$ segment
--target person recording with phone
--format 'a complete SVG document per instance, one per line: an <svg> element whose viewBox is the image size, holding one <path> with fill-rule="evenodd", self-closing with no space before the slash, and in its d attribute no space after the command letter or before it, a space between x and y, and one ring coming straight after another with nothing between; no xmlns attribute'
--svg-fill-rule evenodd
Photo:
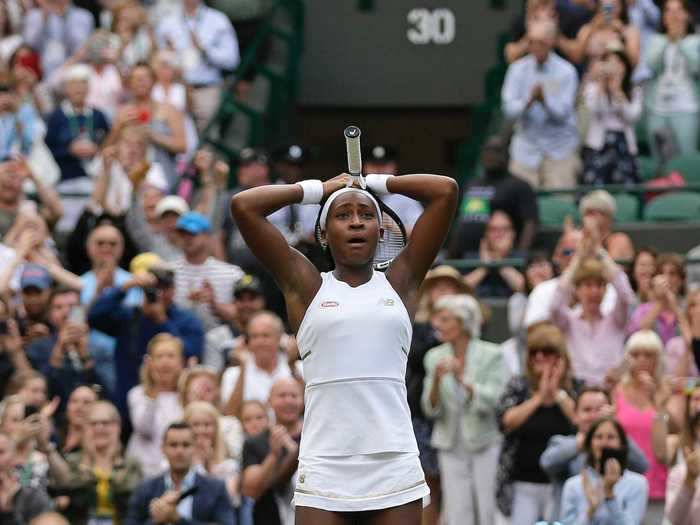
<svg viewBox="0 0 700 525"><path fill-rule="evenodd" d="M168 469L162 474L147 480L137 487L130 500L124 525L144 525L177 523L179 525L193 525L204 523L219 525L237 525L237 520L224 482L198 472L195 468L195 436L191 427L185 422L177 422L169 425L162 438L162 450L168 462Z"/></svg>
<svg viewBox="0 0 700 525"><path fill-rule="evenodd" d="M584 105L590 117L583 152L584 169L582 182L587 185L624 184L635 184L639 182L636 156L638 151L635 132L635 124L642 115L642 87L632 85L632 66L622 48L609 46L601 58L597 76L589 80L583 88Z"/></svg>
<svg viewBox="0 0 700 525"><path fill-rule="evenodd" d="M59 412L65 408L65 403L71 391L81 384L97 384L104 387L113 385L113 373L112 354L106 347L91 343L89 336L89 328L85 319L85 311L80 305L79 292L58 287L52 293L49 301L48 318L50 325L50 334L32 342L27 349L26 353L34 368L47 378L50 397L57 396L64 400Z"/></svg>
<svg viewBox="0 0 700 525"><path fill-rule="evenodd" d="M561 525L639 525L644 523L648 486L646 479L641 475L627 469L627 461L629 446L627 435L621 425L613 417L603 417L594 422L586 434L583 447L587 455L587 464L582 473L569 479L563 487Z"/></svg>
<svg viewBox="0 0 700 525"><path fill-rule="evenodd" d="M106 289L92 305L88 312L88 322L90 326L116 338L114 357L116 381L114 400L124 418L126 413L128 391L139 383L139 367L149 342L156 334L164 332L179 338L183 341L185 358L199 360L202 354L204 335L202 323L194 314L175 305L174 273L154 254L142 254L133 259L131 266L133 277L122 285ZM142 306L131 306L123 303L128 291L138 287L144 291L144 300Z"/></svg>

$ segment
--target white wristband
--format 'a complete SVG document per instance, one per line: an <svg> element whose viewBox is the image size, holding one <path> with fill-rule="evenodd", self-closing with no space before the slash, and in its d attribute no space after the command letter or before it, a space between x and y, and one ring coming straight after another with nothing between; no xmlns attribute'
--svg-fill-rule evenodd
<svg viewBox="0 0 700 525"><path fill-rule="evenodd" d="M389 178L393 177L393 175L383 174L368 174L365 178L367 188L371 190L378 195L387 195L391 193L387 187L387 182Z"/></svg>
<svg viewBox="0 0 700 525"><path fill-rule="evenodd" d="M319 204L323 197L324 190L322 181L315 179L313 180L306 180L296 183L302 188L303 194L301 204Z"/></svg>

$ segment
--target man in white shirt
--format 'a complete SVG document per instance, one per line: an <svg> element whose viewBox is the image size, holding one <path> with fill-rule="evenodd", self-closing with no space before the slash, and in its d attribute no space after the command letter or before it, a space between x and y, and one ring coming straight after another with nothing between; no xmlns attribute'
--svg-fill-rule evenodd
<svg viewBox="0 0 700 525"><path fill-rule="evenodd" d="M229 367L223 374L221 384L221 393L222 399L226 404L225 413L238 416L243 402L250 400L258 400L264 403L268 400L272 386L279 378L289 378L295 376L288 362L287 355L282 350L282 339L284 335L284 326L281 319L273 313L268 311L263 311L253 316L248 323L247 336L248 349L250 356L241 360L241 366Z"/></svg>
<svg viewBox="0 0 700 525"><path fill-rule="evenodd" d="M216 259L210 255L212 246L210 222L206 217L196 212L187 212L178 219L176 226L184 256L173 262L175 273L175 303L183 308L190 309L202 320L206 330L210 330L233 316L234 308L232 304L233 290L236 283L244 274L239 267Z"/></svg>
<svg viewBox="0 0 700 525"><path fill-rule="evenodd" d="M234 29L226 15L217 10L208 7L200 0L182 0L182 11L165 18L157 27L156 36L160 48L171 49L176 52L182 64L184 81L192 88L192 110L197 127L201 131L214 114L218 107L222 85L222 71L231 71L238 65L240 58L237 36Z"/></svg>

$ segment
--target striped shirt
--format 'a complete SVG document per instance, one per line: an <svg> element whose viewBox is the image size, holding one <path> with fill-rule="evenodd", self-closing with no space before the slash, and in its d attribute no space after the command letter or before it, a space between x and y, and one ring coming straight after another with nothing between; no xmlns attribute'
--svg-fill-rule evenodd
<svg viewBox="0 0 700 525"><path fill-rule="evenodd" d="M235 283L245 274L239 267L210 257L202 264L197 265L188 263L182 256L172 263L175 270L175 303L182 308L189 309L201 319L205 326L205 331L217 327L221 322L212 310L209 304L192 302L189 297L192 292L201 289L205 281L209 282L213 290L215 301L219 303L233 303L233 292Z"/></svg>

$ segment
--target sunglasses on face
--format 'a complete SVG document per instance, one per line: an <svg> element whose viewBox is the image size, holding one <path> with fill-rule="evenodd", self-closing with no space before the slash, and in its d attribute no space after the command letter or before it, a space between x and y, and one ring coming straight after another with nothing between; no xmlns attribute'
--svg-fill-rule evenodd
<svg viewBox="0 0 700 525"><path fill-rule="evenodd" d="M533 348L529 349L529 356L534 357L541 353L545 357L551 356L558 355L558 350L552 347L543 347L541 348Z"/></svg>

